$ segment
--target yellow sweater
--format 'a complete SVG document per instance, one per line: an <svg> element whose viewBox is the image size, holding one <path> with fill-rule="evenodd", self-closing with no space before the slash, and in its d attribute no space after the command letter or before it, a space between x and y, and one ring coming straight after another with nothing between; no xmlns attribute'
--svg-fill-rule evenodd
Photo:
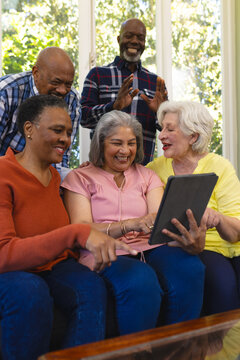
<svg viewBox="0 0 240 360"><path fill-rule="evenodd" d="M225 215L240 219L240 182L233 167L229 161L221 156L213 153L210 153L199 160L197 168L195 169L194 174L203 173L215 172L219 178L207 206ZM207 230L205 249L217 252L227 257L234 257L240 255L240 241L236 243L232 244L222 239L215 228ZM155 171L162 181L166 184L168 177L174 174L172 163L172 159L161 156L150 163L146 166L154 171Z"/></svg>

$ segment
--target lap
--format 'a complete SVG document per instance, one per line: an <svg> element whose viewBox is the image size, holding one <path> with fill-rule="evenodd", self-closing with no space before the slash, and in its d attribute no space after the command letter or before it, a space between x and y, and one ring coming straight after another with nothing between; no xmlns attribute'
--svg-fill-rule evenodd
<svg viewBox="0 0 240 360"><path fill-rule="evenodd" d="M237 267L239 272L240 270L240 257L235 258L231 259L224 256L223 255L213 251L204 250L199 256L201 260L204 264L206 266L206 270L211 276L216 277L222 280L224 279L228 280L229 276L233 276L236 277L237 271L236 273Z"/></svg>
<svg viewBox="0 0 240 360"><path fill-rule="evenodd" d="M197 274L204 274L204 267L197 255L191 255L186 252L180 248L176 247L171 247L164 245L145 252L145 258L148 264L153 267L158 274L160 273L171 276L172 275L176 276L179 278L183 277L183 279L185 275L191 276L191 275L195 276Z"/></svg>
<svg viewBox="0 0 240 360"><path fill-rule="evenodd" d="M48 298L50 302L49 288L43 279L41 279L38 275L22 271L14 271L0 274L0 314L8 308L18 305L20 308L23 304L25 308L27 304L33 304L33 302L38 302L41 304L43 301L46 302Z"/></svg>
<svg viewBox="0 0 240 360"><path fill-rule="evenodd" d="M209 314L226 311L240 307L240 283L239 279L240 275L240 257L228 258L220 254L213 251L204 250L200 255L200 258L206 267L205 285L204 298L204 310L206 314Z"/></svg>
<svg viewBox="0 0 240 360"><path fill-rule="evenodd" d="M74 259L68 259L54 266L51 271L39 275L45 280L49 287L51 295L53 296L56 305L62 306L73 301L82 302L94 302L92 295L93 288L97 298L99 296L100 301L105 302L106 294L106 288L103 280L96 272L92 271L85 266L79 263Z"/></svg>
<svg viewBox="0 0 240 360"><path fill-rule="evenodd" d="M123 255L118 257L116 261L112 263L110 267L104 269L100 274L104 278L110 281L127 281L128 283L133 285L139 282L143 283L145 277L149 282L151 278L157 281L156 275L154 270L147 264L133 257Z"/></svg>

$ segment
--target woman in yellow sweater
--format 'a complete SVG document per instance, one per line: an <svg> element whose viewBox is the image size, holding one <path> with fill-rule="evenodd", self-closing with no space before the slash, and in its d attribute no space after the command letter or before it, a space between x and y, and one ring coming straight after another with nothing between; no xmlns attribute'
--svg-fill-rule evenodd
<svg viewBox="0 0 240 360"><path fill-rule="evenodd" d="M234 168L228 160L216 154L207 152L211 138L214 121L206 108L201 104L193 102L164 102L160 107L158 117L162 130L159 136L164 154L146 166L150 168L156 172L165 184L170 175L193 174L215 172L219 177L206 211L207 225L206 244L193 244L194 250L198 249L201 259L206 267L206 273L204 303L204 314L210 314L229 310L240 307L240 207L240 184ZM163 231L168 235L168 230ZM176 241L179 235L175 235ZM177 245L172 242L172 246ZM181 226L175 222L178 227Z"/></svg>

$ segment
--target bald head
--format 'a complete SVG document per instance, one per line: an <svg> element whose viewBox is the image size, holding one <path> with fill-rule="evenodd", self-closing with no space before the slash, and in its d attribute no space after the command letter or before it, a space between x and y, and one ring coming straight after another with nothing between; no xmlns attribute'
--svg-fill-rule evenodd
<svg viewBox="0 0 240 360"><path fill-rule="evenodd" d="M120 33L120 35L123 30L124 32L125 27L128 26L135 27L139 26L142 27L142 28L145 33L145 37L146 35L146 28L144 23L140 20L136 18L130 18L132 19L128 19L121 24Z"/></svg>
<svg viewBox="0 0 240 360"><path fill-rule="evenodd" d="M134 18L129 19L122 23L120 30L120 33L117 39L119 44L120 50L120 57L133 64L138 62L145 48L146 28L144 24L141 20Z"/></svg>
<svg viewBox="0 0 240 360"><path fill-rule="evenodd" d="M72 62L70 58L67 53L63 50L57 47L47 47L40 52L37 58L36 63L33 67L32 72L34 79L35 84L38 90L39 94L50 94L58 96L64 98L71 89L74 77L74 67Z"/></svg>

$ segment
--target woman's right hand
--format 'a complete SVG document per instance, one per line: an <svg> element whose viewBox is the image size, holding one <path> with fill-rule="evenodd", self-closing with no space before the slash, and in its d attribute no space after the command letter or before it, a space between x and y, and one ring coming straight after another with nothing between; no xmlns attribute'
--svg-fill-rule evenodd
<svg viewBox="0 0 240 360"><path fill-rule="evenodd" d="M116 254L116 250L125 250L130 254L135 256L138 252L123 242L114 239L104 233L101 232L92 228L86 243L86 249L90 251L94 257L95 263L94 270L99 271L103 270L107 266L111 266L112 261L116 261L117 257Z"/></svg>

